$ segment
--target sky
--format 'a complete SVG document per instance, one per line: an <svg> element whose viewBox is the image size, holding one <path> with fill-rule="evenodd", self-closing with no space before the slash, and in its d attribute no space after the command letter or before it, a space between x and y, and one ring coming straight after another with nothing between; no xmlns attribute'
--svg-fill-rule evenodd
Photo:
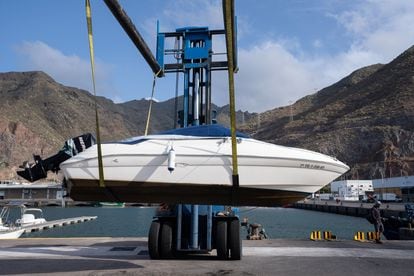
<svg viewBox="0 0 414 276"><path fill-rule="evenodd" d="M414 0L235 0L235 12L237 16L239 72L235 76L236 98L236 109L253 112L260 112L289 104L336 82L359 68L378 63L387 63L414 44ZM84 0L12 0L0 0L0 72L42 70L62 84L91 91L92 85ZM102 0L91 0L97 82L97 94L109 98L118 103L149 97L151 93L153 72L105 5ZM206 26L212 29L223 29L221 0L154 0L150 1L122 0L120 2L155 55L157 19L159 23L161 32L173 31L177 28L185 26ZM229 103L227 72L212 72L212 97L215 104L224 105ZM169 74L157 80L154 98L163 101L175 96L175 74ZM223 38L213 40L213 52L224 52ZM181 75L179 93L182 94L183 79Z"/></svg>

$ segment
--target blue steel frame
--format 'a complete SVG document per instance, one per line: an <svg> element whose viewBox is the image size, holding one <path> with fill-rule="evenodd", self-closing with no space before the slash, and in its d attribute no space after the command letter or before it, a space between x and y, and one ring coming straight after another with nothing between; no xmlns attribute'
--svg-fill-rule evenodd
<svg viewBox="0 0 414 276"><path fill-rule="evenodd" d="M202 110L203 106L203 100L201 91L205 91L206 111L204 114L204 119L201 123L208 124L212 123L210 111L211 102L206 99L211 99L210 92L211 84L212 40L212 34L224 34L224 30L215 31L211 32L207 27L192 27L178 28L175 33L160 33L158 21L157 24L157 47L156 60L166 73L164 57L166 53L165 44L166 37L173 37L182 40L182 49L175 49L176 54L180 54L182 63L177 67L175 72L182 72L184 76L183 109L183 115L181 127L187 127L191 125L198 125L200 122L199 118L193 118L195 105L199 105ZM185 205L179 204L176 208L176 250L203 250L212 251L212 242L213 212L223 211L225 206L199 205ZM201 248L199 241L199 218L200 214L207 216L205 248ZM190 232L189 243L187 247L183 249L183 222L185 225L188 216L182 214L190 208ZM192 106L192 114L190 114L190 88L193 88L193 99L196 92L201 94L197 96L198 102L193 101ZM196 73L200 79L200 87L199 91L195 91L199 84L195 85ZM227 69L225 67L221 70Z"/></svg>

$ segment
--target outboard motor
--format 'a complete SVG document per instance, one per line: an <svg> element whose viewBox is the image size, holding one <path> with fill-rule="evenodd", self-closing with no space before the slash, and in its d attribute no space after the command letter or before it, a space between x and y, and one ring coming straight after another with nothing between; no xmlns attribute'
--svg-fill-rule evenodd
<svg viewBox="0 0 414 276"><path fill-rule="evenodd" d="M35 164L30 164L26 160L20 168L25 169L17 172L18 175L31 182L47 177L47 173L49 170L56 173L60 170L59 166L61 163L74 156L90 147L96 143L96 141L93 135L88 133L70 139L66 141L62 149L56 154L46 159L42 160L39 155L33 155Z"/></svg>

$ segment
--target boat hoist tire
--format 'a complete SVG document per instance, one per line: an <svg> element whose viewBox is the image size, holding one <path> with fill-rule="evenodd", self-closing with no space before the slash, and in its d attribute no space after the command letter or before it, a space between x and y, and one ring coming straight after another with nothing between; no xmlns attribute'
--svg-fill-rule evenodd
<svg viewBox="0 0 414 276"><path fill-rule="evenodd" d="M242 254L242 247L240 235L240 223L238 219L234 219L228 222L228 224L229 229L228 234L228 245L230 252L230 259L233 260L241 260Z"/></svg>
<svg viewBox="0 0 414 276"><path fill-rule="evenodd" d="M161 225L161 232L159 244L160 246L160 255L162 259L170 259L174 257L173 235L173 223L169 221L163 221Z"/></svg>
<svg viewBox="0 0 414 276"><path fill-rule="evenodd" d="M159 242L160 226L160 222L158 221L153 221L151 224L149 232L148 241L148 249L149 255L151 259L159 259L160 257Z"/></svg>
<svg viewBox="0 0 414 276"><path fill-rule="evenodd" d="M227 234L227 222L222 220L218 220L216 224L216 245L217 255L219 259L224 260L228 259L228 255Z"/></svg>

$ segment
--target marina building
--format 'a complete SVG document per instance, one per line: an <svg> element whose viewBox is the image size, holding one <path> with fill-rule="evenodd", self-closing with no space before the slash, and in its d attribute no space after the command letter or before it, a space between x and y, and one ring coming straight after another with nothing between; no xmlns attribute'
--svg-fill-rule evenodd
<svg viewBox="0 0 414 276"><path fill-rule="evenodd" d="M401 177L396 177L372 180L373 182L374 190L377 195L390 195L394 194L404 202L414 202L414 176L403 176Z"/></svg>
<svg viewBox="0 0 414 276"><path fill-rule="evenodd" d="M2 205L11 201L23 201L35 205L41 205L54 204L61 205L63 201L64 191L61 183L51 182L44 182L32 184L28 183L23 183L7 180L2 180L0 183L0 204Z"/></svg>
<svg viewBox="0 0 414 276"><path fill-rule="evenodd" d="M397 177L368 180L349 180L335 181L331 183L331 197L343 200L357 201L366 199L367 193L374 193L377 199L384 201L391 201L414 202L414 176L403 176L401 177Z"/></svg>
<svg viewBox="0 0 414 276"><path fill-rule="evenodd" d="M346 200L355 201L362 200L366 199L367 192L374 192L373 184L373 180L345 180L341 181L335 181L331 183L331 193L336 197L342 200Z"/></svg>

